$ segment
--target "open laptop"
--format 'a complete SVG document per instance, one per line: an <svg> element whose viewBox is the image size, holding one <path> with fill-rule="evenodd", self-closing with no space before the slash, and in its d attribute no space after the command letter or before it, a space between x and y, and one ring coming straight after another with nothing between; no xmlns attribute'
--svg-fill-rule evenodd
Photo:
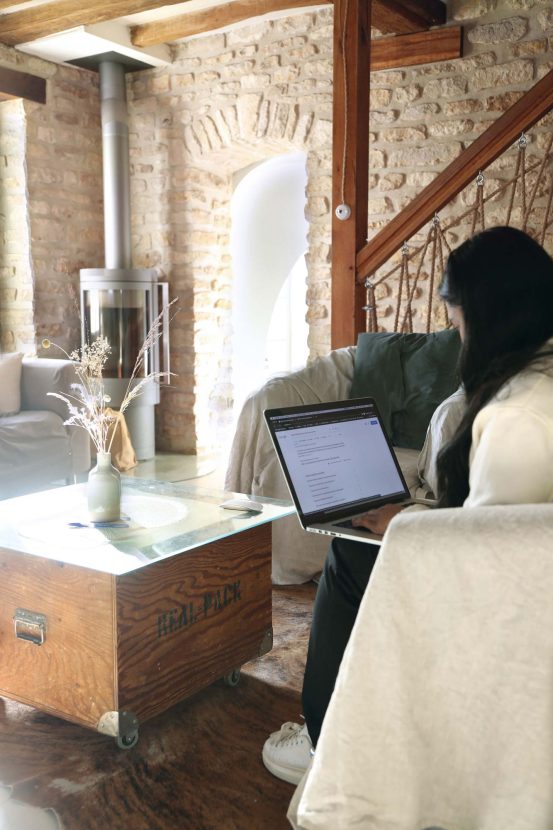
<svg viewBox="0 0 553 830"><path fill-rule="evenodd" d="M374 398L364 398L351 400L264 410L264 416L302 526L306 531L380 544L383 536L351 525L351 518L388 503L405 504L420 503L431 505L432 501L411 498L403 474L384 428Z"/></svg>

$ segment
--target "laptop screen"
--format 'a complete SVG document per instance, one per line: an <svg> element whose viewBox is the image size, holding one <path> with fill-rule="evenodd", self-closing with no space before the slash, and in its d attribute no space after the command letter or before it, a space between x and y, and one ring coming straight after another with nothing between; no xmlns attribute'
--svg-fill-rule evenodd
<svg viewBox="0 0 553 830"><path fill-rule="evenodd" d="M309 519L324 520L328 514L338 511L354 513L358 506L361 511L368 501L383 502L408 496L402 475L383 428L373 399L355 400L266 411L265 415L274 443L299 512Z"/></svg>

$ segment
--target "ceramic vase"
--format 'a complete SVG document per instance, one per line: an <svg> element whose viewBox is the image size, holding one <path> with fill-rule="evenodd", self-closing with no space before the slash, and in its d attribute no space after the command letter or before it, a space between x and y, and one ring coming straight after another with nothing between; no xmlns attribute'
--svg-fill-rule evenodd
<svg viewBox="0 0 553 830"><path fill-rule="evenodd" d="M89 472L87 492L89 521L96 522L115 521L120 519L121 493L120 472L111 465L111 452L97 452L97 465Z"/></svg>

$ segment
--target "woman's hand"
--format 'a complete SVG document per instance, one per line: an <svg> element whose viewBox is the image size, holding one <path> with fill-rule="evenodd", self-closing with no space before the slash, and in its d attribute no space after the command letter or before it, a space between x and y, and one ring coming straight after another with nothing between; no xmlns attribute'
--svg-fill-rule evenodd
<svg viewBox="0 0 553 830"><path fill-rule="evenodd" d="M390 522L406 505L388 504L373 510L352 519L353 526L366 528L372 532L382 535L384 534Z"/></svg>

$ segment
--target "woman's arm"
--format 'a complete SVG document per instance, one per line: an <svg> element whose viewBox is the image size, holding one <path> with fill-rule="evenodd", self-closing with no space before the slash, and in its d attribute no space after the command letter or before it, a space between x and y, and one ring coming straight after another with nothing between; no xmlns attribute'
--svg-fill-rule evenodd
<svg viewBox="0 0 553 830"><path fill-rule="evenodd" d="M541 415L520 406L498 405L487 407L481 411L475 420L473 428L473 442L470 457L469 494L463 505L470 507L499 504L545 503L553 500L553 424Z"/></svg>

